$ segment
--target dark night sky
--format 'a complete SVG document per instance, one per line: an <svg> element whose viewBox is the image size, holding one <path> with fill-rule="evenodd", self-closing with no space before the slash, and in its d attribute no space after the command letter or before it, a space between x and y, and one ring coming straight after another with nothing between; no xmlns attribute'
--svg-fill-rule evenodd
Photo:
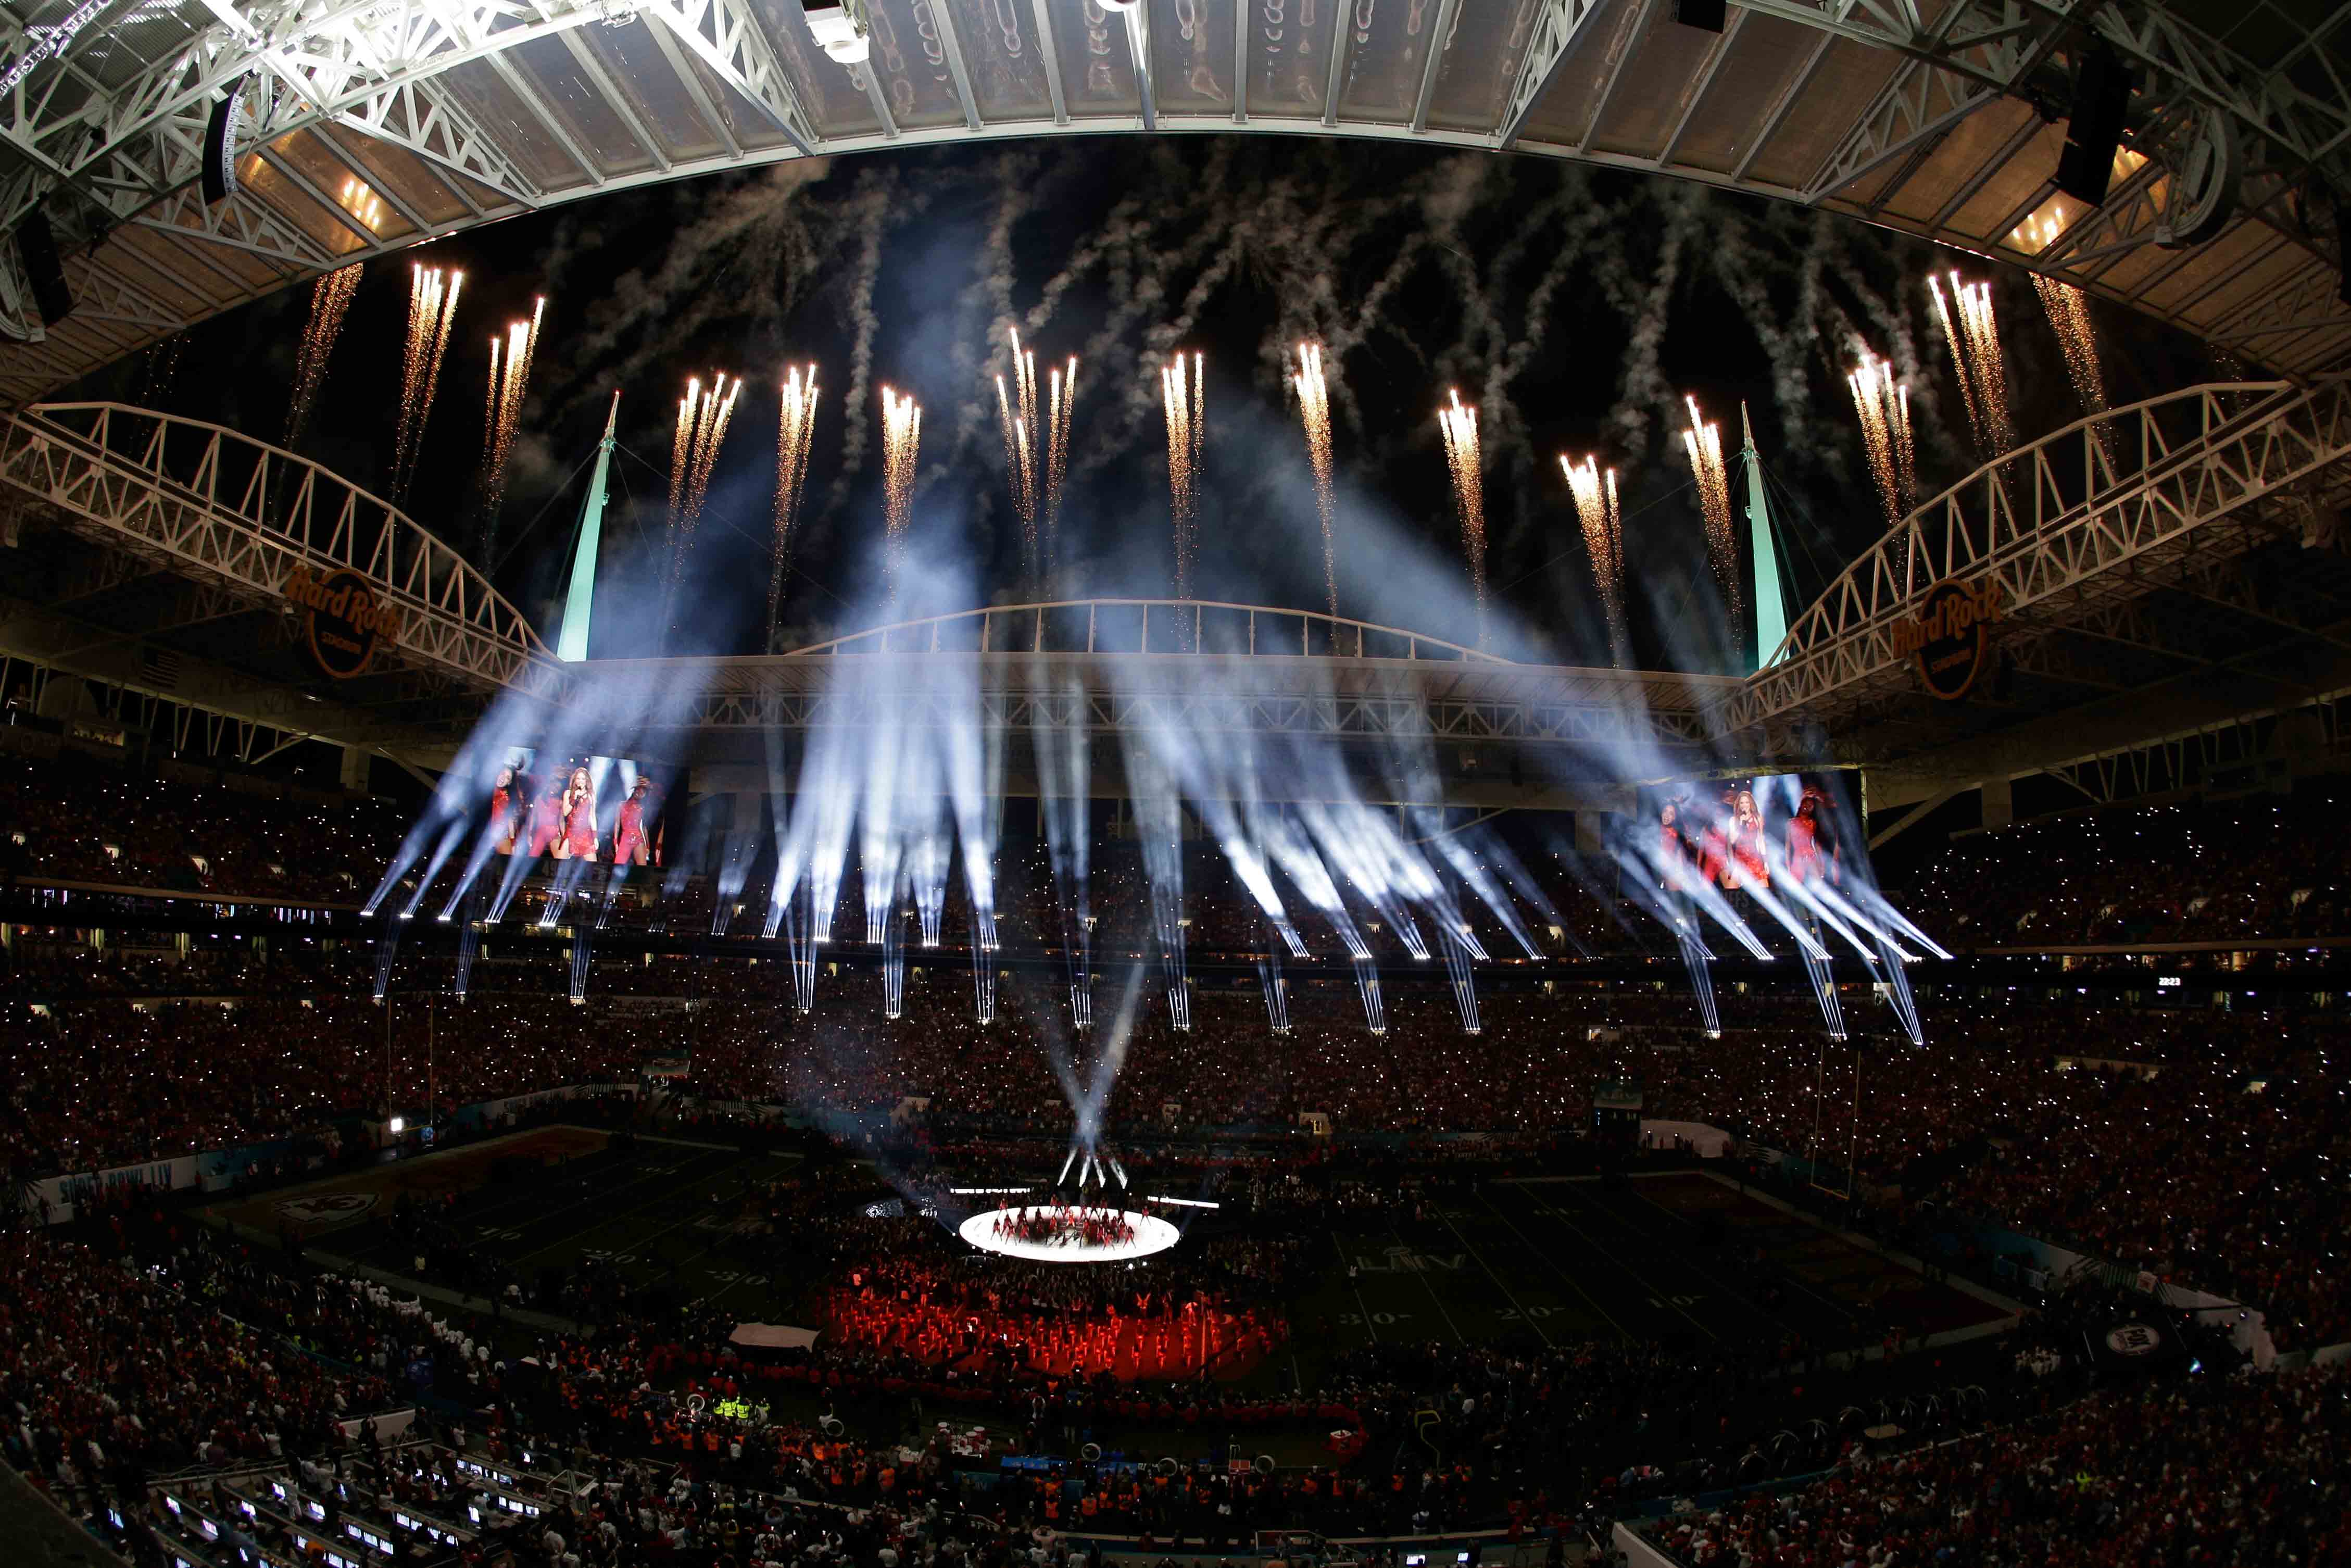
<svg viewBox="0 0 2351 1568"><path fill-rule="evenodd" d="M1434 413L1450 385L1484 408L1494 648L1510 656L1606 661L1590 570L1555 456L1595 451L1623 469L1628 595L1639 662L1719 668L1722 631L1673 411L1693 392L1736 449L1739 402L1750 402L1768 469L1798 504L1781 522L1798 607L1883 527L1842 375L1865 342L1912 375L1923 496L1974 465L1956 388L1920 278L1931 267L1988 276L1984 264L1843 220L1671 182L1526 159L1249 137L1082 140L883 154L633 190L464 235L371 268L353 307L302 450L365 485L387 483L411 257L465 269L464 301L409 510L481 558L478 470L488 337L543 289L552 299L491 565L500 587L545 627L580 495L563 483L592 448L611 389L622 390L623 457L608 526L598 653L636 652L624 607L652 591L674 405L686 376L719 369L748 378L687 570L694 612L674 652L759 645L780 367L815 359L826 389L784 620L786 646L868 623L880 512L876 384L913 387L926 409L913 553L971 569L962 600L1024 601L989 382L1009 322L1048 359L1083 360L1064 518L1063 595L1169 592L1166 468L1154 371L1171 346L1207 351L1210 405L1196 595L1319 609L1321 545L1304 445L1281 374L1288 346L1310 334L1333 345L1342 612L1468 641L1472 621ZM310 291L300 288L225 317L85 385L278 439ZM2031 439L2081 413L2030 281L2004 271L1996 285L2021 433ZM2112 402L2126 402L2208 374L2202 350L2140 318L2096 307Z"/></svg>

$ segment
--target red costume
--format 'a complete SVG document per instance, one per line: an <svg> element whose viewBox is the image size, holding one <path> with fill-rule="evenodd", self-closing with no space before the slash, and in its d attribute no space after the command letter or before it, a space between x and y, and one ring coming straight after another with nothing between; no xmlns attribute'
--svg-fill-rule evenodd
<svg viewBox="0 0 2351 1568"><path fill-rule="evenodd" d="M561 840L564 830L562 796L558 792L550 791L537 801L532 810L529 852L534 858L547 854Z"/></svg>
<svg viewBox="0 0 2351 1568"><path fill-rule="evenodd" d="M563 798L562 858L591 860L595 858L598 840L595 799L587 769L574 769Z"/></svg>
<svg viewBox="0 0 2351 1568"><path fill-rule="evenodd" d="M643 865L647 863L650 846L643 830L643 802L647 786L639 783L619 810L614 840L613 859L614 864Z"/></svg>

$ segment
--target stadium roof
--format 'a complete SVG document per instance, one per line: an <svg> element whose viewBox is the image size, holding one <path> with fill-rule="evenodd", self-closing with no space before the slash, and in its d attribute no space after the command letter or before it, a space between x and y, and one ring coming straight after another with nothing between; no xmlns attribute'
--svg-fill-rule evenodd
<svg viewBox="0 0 2351 1568"><path fill-rule="evenodd" d="M848 69L820 52L797 6L774 0L38 0L0 15L0 204L1 396L19 405L206 316L305 277L496 219L633 184L797 157L1045 134L1203 131L1344 136L1529 153L1681 177L1844 214L2057 275L2294 376L2327 369L2351 350L2351 310L2338 299L2336 221L2322 193L2351 189L2351 92L2345 89L2343 8L2274 1L2107 5L2073 0L1744 0L1719 35L1678 24L1671 0L1148 0L1121 14L1083 0L871 0L871 64ZM2137 85L2108 200L2095 210L2055 193L2053 181L2084 40L2095 34L2132 70ZM75 308L45 330L17 233L37 210L54 229ZM208 205L198 184L214 104L242 82L236 190Z"/></svg>

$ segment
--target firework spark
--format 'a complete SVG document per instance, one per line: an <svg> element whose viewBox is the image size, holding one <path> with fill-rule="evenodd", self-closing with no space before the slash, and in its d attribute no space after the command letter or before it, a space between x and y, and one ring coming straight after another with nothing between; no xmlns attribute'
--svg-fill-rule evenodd
<svg viewBox="0 0 2351 1568"><path fill-rule="evenodd" d="M1681 434L1698 486L1711 566L1735 626L1744 610L1736 551L1736 538L1719 425L1705 421L1694 398L1685 397L1691 426Z"/></svg>
<svg viewBox="0 0 2351 1568"><path fill-rule="evenodd" d="M1889 526L1898 523L1916 502L1916 467L1907 382L1896 381L1891 364L1865 350L1859 363L1847 376L1848 389L1858 414L1874 476Z"/></svg>
<svg viewBox="0 0 2351 1568"><path fill-rule="evenodd" d="M1205 441L1206 416L1203 354L1196 350L1188 356L1179 353L1159 371L1167 444L1175 564L1175 597L1189 599L1197 546L1194 487Z"/></svg>
<svg viewBox="0 0 2351 1568"><path fill-rule="evenodd" d="M1022 349L1017 329L1011 332L1011 385L1008 391L1005 375L995 377L1001 434L1006 452L1008 477L1013 506L1022 529L1024 576L1032 582L1037 579L1039 546L1039 468L1032 440L1038 429L1035 352Z"/></svg>
<svg viewBox="0 0 2351 1568"><path fill-rule="evenodd" d="M921 409L910 394L900 394L885 384L881 390L883 412L885 495L885 532L891 598L894 604L902 573L905 537L910 524L920 434Z"/></svg>
<svg viewBox="0 0 2351 1568"><path fill-rule="evenodd" d="M1050 370L1046 428L1047 448L1041 501L1042 539L1040 546L1040 569L1050 575L1057 551L1059 521L1062 489L1067 472L1070 432L1076 390L1079 360L1071 355L1062 366Z"/></svg>
<svg viewBox="0 0 2351 1568"><path fill-rule="evenodd" d="M1615 469L1601 470L1594 456L1587 455L1580 465L1562 455L1559 460L1569 485L1605 612L1613 662L1619 668L1626 667L1629 657L1623 581L1623 541Z"/></svg>
<svg viewBox="0 0 2351 1568"><path fill-rule="evenodd" d="M669 550L666 594L673 608L706 498L716 455L725 438L742 382L719 371L706 389L698 377L692 379L679 404L673 441L673 461L669 497Z"/></svg>
<svg viewBox="0 0 2351 1568"><path fill-rule="evenodd" d="M285 444L289 449L297 444L307 426L326 375L329 360L362 275L362 266L356 263L321 276L314 285L310 311L298 356L293 394L287 419Z"/></svg>
<svg viewBox="0 0 2351 1568"><path fill-rule="evenodd" d="M1955 270L1949 274L1949 293L1947 297L1942 282L1930 274L1928 281L1944 338L1950 351L1975 442L1985 458L2004 455L2015 443L2004 363L1990 281L1965 282Z"/></svg>
<svg viewBox="0 0 2351 1568"><path fill-rule="evenodd" d="M772 632L778 621L784 576L789 564L792 530L805 485L818 403L817 366L812 362L804 367L791 367L781 387L778 443L772 521L772 555L767 624Z"/></svg>
<svg viewBox="0 0 2351 1568"><path fill-rule="evenodd" d="M1323 348L1319 342L1301 342L1296 347L1297 367L1290 376L1298 399L1316 483L1317 499L1322 535L1327 612L1335 619L1338 610L1335 579L1335 499L1329 391L1324 367Z"/></svg>
<svg viewBox="0 0 2351 1568"><path fill-rule="evenodd" d="M2034 273L2032 281L2051 324L2060 341L2069 375L2085 413L2093 416L2105 413L2109 406L2094 324L2090 316L2088 297L2082 289L2063 281Z"/></svg>
<svg viewBox="0 0 2351 1568"><path fill-rule="evenodd" d="M1477 607L1478 643L1481 648L1485 643L1486 538L1482 486L1482 464L1477 408L1462 403L1458 389L1452 389L1448 404L1441 405L1438 413Z"/></svg>
<svg viewBox="0 0 2351 1568"><path fill-rule="evenodd" d="M412 265L412 296L403 360L402 393L395 434L392 498L396 502L403 497L413 477L424 429L436 397L439 380L465 274Z"/></svg>
<svg viewBox="0 0 2351 1568"><path fill-rule="evenodd" d="M538 297L530 319L511 322L503 339L493 337L487 397L484 468L481 486L484 511L482 547L486 560L494 547L498 515L503 504L507 471L543 322L546 298Z"/></svg>

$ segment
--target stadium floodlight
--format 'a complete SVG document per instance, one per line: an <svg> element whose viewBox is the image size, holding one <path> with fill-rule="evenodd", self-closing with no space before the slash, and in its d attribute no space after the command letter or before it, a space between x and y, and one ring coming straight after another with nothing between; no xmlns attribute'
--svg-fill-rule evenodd
<svg viewBox="0 0 2351 1568"><path fill-rule="evenodd" d="M841 4L803 2L804 16L815 41L835 61L846 67L865 64L871 53L864 0L844 0Z"/></svg>

